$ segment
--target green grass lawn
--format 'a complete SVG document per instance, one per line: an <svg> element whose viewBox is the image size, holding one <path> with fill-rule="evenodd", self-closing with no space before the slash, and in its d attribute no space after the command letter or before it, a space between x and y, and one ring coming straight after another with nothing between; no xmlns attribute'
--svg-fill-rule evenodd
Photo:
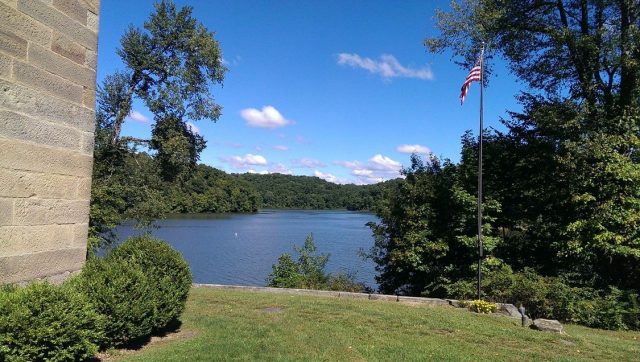
<svg viewBox="0 0 640 362"><path fill-rule="evenodd" d="M191 292L180 333L133 352L114 352L110 358L126 361L261 360L353 360L357 361L372 360L401 361L434 360L468 361L485 360L603 360L623 361L640 360L640 333L603 331L570 325L565 326L566 334L562 335L540 332L520 327L518 320L497 316L475 314L462 309L403 304L394 302L276 294L203 288L194 288Z"/></svg>

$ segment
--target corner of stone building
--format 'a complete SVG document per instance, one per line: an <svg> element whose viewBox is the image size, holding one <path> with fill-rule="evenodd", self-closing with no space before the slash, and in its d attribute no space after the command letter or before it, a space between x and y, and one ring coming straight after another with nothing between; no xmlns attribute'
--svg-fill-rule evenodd
<svg viewBox="0 0 640 362"><path fill-rule="evenodd" d="M99 0L0 0L0 283L21 283L37 279L47 279L57 284L83 267L86 255L90 192L87 185L91 184L93 152L92 146L95 117L96 63L99 11Z"/></svg>

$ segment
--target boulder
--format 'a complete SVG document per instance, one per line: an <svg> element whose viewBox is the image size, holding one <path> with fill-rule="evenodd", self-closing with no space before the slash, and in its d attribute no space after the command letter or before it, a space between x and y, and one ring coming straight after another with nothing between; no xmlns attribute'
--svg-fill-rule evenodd
<svg viewBox="0 0 640 362"><path fill-rule="evenodd" d="M542 319L534 319L531 328L542 331L547 331L557 333L563 333L563 327L561 323L556 320Z"/></svg>
<svg viewBox="0 0 640 362"><path fill-rule="evenodd" d="M498 303L498 313L509 317L521 319L521 315L517 307L516 307L512 304Z"/></svg>

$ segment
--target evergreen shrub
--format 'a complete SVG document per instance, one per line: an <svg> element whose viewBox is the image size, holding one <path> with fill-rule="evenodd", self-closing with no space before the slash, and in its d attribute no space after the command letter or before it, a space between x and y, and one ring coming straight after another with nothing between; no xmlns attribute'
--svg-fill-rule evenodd
<svg viewBox="0 0 640 362"><path fill-rule="evenodd" d="M62 361L85 360L94 356L102 339L103 320L101 316L95 312L86 298L68 285L54 286L47 282L34 282L25 287L4 287L0 289L0 361Z"/></svg>
<svg viewBox="0 0 640 362"><path fill-rule="evenodd" d="M179 318L185 307L188 295L192 282L192 276L188 264L184 259L181 254L164 241L156 239L148 235L129 238L110 253L109 258L120 259L139 266L147 278L152 290L150 294L154 307L153 327L156 331L164 329Z"/></svg>
<svg viewBox="0 0 640 362"><path fill-rule="evenodd" d="M149 279L138 264L125 260L111 257L103 258L94 257L88 260L79 278L73 281L74 287L86 295L96 310L104 319L104 331L105 339L101 347L114 347L130 343L150 335L152 330L155 313L154 291Z"/></svg>

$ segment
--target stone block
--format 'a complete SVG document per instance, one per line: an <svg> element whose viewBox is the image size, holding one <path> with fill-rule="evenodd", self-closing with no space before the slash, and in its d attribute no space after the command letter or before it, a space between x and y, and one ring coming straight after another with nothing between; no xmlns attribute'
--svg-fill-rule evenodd
<svg viewBox="0 0 640 362"><path fill-rule="evenodd" d="M80 151L84 154L89 155L93 155L94 146L95 138L93 133L85 132L82 133Z"/></svg>
<svg viewBox="0 0 640 362"><path fill-rule="evenodd" d="M89 200L69 200L47 199L16 199L14 205L14 211L13 224L17 226L20 225L38 225L61 224L67 224L88 223L89 215Z"/></svg>
<svg viewBox="0 0 640 362"><path fill-rule="evenodd" d="M0 138L0 167L17 170L23 170L47 173L85 177L91 174L92 170L92 156L82 154L68 150L47 147L21 141Z"/></svg>
<svg viewBox="0 0 640 362"><path fill-rule="evenodd" d="M37 0L18 0L18 9L28 15L39 21L54 30L64 34L89 49L96 50L97 44L97 34L78 22L70 21L69 17L60 11Z"/></svg>
<svg viewBox="0 0 640 362"><path fill-rule="evenodd" d="M26 58L27 46L27 41L21 38L12 32L0 30L0 51L17 58L24 59Z"/></svg>
<svg viewBox="0 0 640 362"><path fill-rule="evenodd" d="M32 65L59 76L78 85L92 89L95 89L95 79L96 75L95 71L83 66L77 64L71 60L45 48L37 45L30 45L28 51L28 62Z"/></svg>
<svg viewBox="0 0 640 362"><path fill-rule="evenodd" d="M398 301L400 302L411 303L416 303L429 305L436 306L450 306L449 302L443 299L433 298L416 297L398 296Z"/></svg>
<svg viewBox="0 0 640 362"><path fill-rule="evenodd" d="M4 257L18 255L48 251L64 248L72 247L74 239L74 225L43 225L39 226L0 226L0 257Z"/></svg>
<svg viewBox="0 0 640 362"><path fill-rule="evenodd" d="M86 88L86 86L83 90L83 105L88 108L94 110L95 110L96 102L96 92L95 88Z"/></svg>
<svg viewBox="0 0 640 362"><path fill-rule="evenodd" d="M52 38L51 45L51 50L69 59L78 64L84 65L86 60L85 54L87 49L65 36L59 33L54 33Z"/></svg>
<svg viewBox="0 0 640 362"><path fill-rule="evenodd" d="M98 14L99 13L99 9L100 1L98 0L80 0L80 2L86 9L94 14Z"/></svg>
<svg viewBox="0 0 640 362"><path fill-rule="evenodd" d="M89 228L88 222L84 224L79 224L73 225L73 238L68 240L72 241L70 247L74 248L87 247L88 232Z"/></svg>
<svg viewBox="0 0 640 362"><path fill-rule="evenodd" d="M19 62L14 62L13 69L13 78L25 85L45 91L53 95L81 105L83 96L82 92L83 90L82 86L70 82L60 77L25 63Z"/></svg>
<svg viewBox="0 0 640 362"><path fill-rule="evenodd" d="M81 150L82 143L86 133L64 125L39 120L9 111L0 110L0 135L9 138L38 143L38 144L64 148L77 151Z"/></svg>
<svg viewBox="0 0 640 362"><path fill-rule="evenodd" d="M78 178L77 181L76 193L75 198L79 200L89 200L91 195L91 188L92 182L91 177L86 177L84 178Z"/></svg>
<svg viewBox="0 0 640 362"><path fill-rule="evenodd" d="M10 79L11 77L13 60L12 58L1 53L0 54L0 78Z"/></svg>
<svg viewBox="0 0 640 362"><path fill-rule="evenodd" d="M17 8L17 0L0 0L0 2L1 2L11 7L16 8Z"/></svg>
<svg viewBox="0 0 640 362"><path fill-rule="evenodd" d="M36 43L42 45L47 45L50 43L52 31L44 25L37 21L5 3L0 2L0 30L7 32L13 33L22 38ZM33 4L31 5L37 7L43 7L38 1L30 0Z"/></svg>
<svg viewBox="0 0 640 362"><path fill-rule="evenodd" d="M87 11L85 7L77 0L53 0L52 3L54 7L73 19L84 25L88 24L87 23Z"/></svg>
<svg viewBox="0 0 640 362"><path fill-rule="evenodd" d="M10 198L0 198L0 225L13 225L14 203L14 199Z"/></svg>
<svg viewBox="0 0 640 362"><path fill-rule="evenodd" d="M97 68L97 54L95 51L87 50L85 55L86 59L84 65L90 68L91 69L96 70Z"/></svg>
<svg viewBox="0 0 640 362"><path fill-rule="evenodd" d="M0 197L7 197L24 198L31 197L65 199L89 199L89 197L80 198L77 194L77 185L79 181L78 177L46 173L37 173L33 172L0 168Z"/></svg>
<svg viewBox="0 0 640 362"><path fill-rule="evenodd" d="M35 118L68 125L81 130L93 133L95 121L94 111L80 105L47 95L46 93L32 89L26 86L10 82L6 80L0 79L0 108L27 114Z"/></svg>
<svg viewBox="0 0 640 362"><path fill-rule="evenodd" d="M99 27L99 20L98 15L90 11L87 11L87 27L91 30L97 33L98 33Z"/></svg>
<svg viewBox="0 0 640 362"><path fill-rule="evenodd" d="M378 294L370 294L369 297L370 300L377 300L390 301L397 302L398 300L398 296L394 295Z"/></svg>
<svg viewBox="0 0 640 362"><path fill-rule="evenodd" d="M80 270L84 263L86 256L86 248L77 248L73 249L66 249L21 255L17 256L0 257L0 283L13 283L60 274Z"/></svg>
<svg viewBox="0 0 640 362"><path fill-rule="evenodd" d="M369 299L369 294L365 293L344 292L343 292L339 292L339 294L338 296L342 298L353 299Z"/></svg>

